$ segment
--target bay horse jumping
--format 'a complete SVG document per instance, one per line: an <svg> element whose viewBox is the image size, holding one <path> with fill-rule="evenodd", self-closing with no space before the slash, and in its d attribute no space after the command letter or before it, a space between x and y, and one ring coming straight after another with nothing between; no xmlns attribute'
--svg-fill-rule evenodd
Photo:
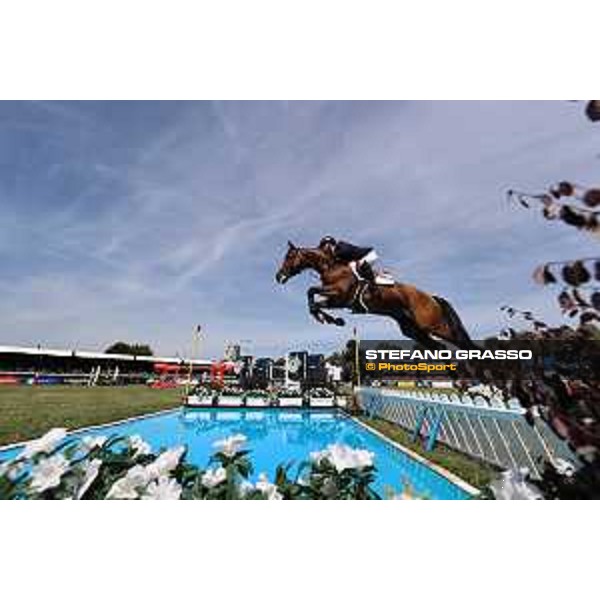
<svg viewBox="0 0 600 600"><path fill-rule="evenodd" d="M278 283L284 284L293 277L306 270L317 271L323 285L310 287L307 291L308 307L310 313L318 322L340 326L346 325L344 319L330 314L323 309L350 309L357 312L386 316L395 320L403 334L429 349L444 347L434 338L440 338L463 350L476 348L455 310L446 299L423 292L411 285L397 282L387 285L368 284L359 279L348 264L337 262L333 256L321 249L296 247L292 242L288 242L289 247L283 262L275 277Z"/></svg>

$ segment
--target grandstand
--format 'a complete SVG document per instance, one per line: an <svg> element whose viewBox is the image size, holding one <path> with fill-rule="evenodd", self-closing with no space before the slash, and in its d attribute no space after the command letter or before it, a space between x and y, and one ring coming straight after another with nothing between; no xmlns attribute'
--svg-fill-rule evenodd
<svg viewBox="0 0 600 600"><path fill-rule="evenodd" d="M178 366L183 370L192 366L193 373L210 372L213 360L195 359L191 360L179 357L138 356L121 354L110 354L78 350L55 349L42 347L0 346L0 383L46 383L71 383L78 384L101 383L144 383L160 369L160 365L169 365L174 368Z"/></svg>
<svg viewBox="0 0 600 600"><path fill-rule="evenodd" d="M325 385L329 382L339 381L339 375L334 378L323 354L310 354L306 351L292 352L281 358L243 356L237 353L235 361L231 360L231 354L226 352L226 360L190 359L179 357L165 357L104 353L72 349L60 349L40 347L0 346L0 384L77 384L81 385L147 383L180 384L190 379L190 365L192 380L215 381L245 387L266 388L273 385L278 386L307 388Z"/></svg>

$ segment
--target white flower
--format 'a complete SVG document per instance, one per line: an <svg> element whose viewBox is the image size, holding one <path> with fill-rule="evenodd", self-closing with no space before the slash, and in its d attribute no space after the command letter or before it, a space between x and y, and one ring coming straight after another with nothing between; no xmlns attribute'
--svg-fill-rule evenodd
<svg viewBox="0 0 600 600"><path fill-rule="evenodd" d="M318 463L325 458L332 463L336 470L340 472L346 469L361 469L373 465L374 453L363 449L354 449L346 445L338 444L331 444L325 450L311 453L311 458L314 462Z"/></svg>
<svg viewBox="0 0 600 600"><path fill-rule="evenodd" d="M153 482L147 487L146 491L141 498L143 500L177 500L181 497L182 487L177 481L166 476L161 476L157 482Z"/></svg>
<svg viewBox="0 0 600 600"><path fill-rule="evenodd" d="M237 434L227 438L217 441L213 443L213 447L227 456L230 457L234 456L236 453L240 451L247 439L243 434Z"/></svg>
<svg viewBox="0 0 600 600"><path fill-rule="evenodd" d="M240 483L239 487L239 491L241 495L245 497L246 496L253 492L255 488L253 484L250 482L246 480L245 480Z"/></svg>
<svg viewBox="0 0 600 600"><path fill-rule="evenodd" d="M47 458L42 459L32 468L32 479L30 485L32 490L36 492L41 492L59 486L62 475L68 470L70 462L63 456L58 454Z"/></svg>
<svg viewBox="0 0 600 600"><path fill-rule="evenodd" d="M151 446L147 443L138 435L134 435L129 437L129 444L132 449L136 450L134 456L139 456L151 453Z"/></svg>
<svg viewBox="0 0 600 600"><path fill-rule="evenodd" d="M496 499L503 500L539 500L543 498L539 490L534 486L524 479L528 472L526 468L519 470L511 470L501 473L500 479L489 485L492 490Z"/></svg>
<svg viewBox="0 0 600 600"><path fill-rule="evenodd" d="M160 454L151 464L146 467L139 465L134 466L128 471L126 475L114 483L106 496L110 499L137 499L141 489L145 489L148 494L149 483L168 478L168 474L177 467L183 454L185 451L185 447L181 446L176 448L168 450ZM151 494L162 494L162 486L157 490L155 485Z"/></svg>
<svg viewBox="0 0 600 600"><path fill-rule="evenodd" d="M50 453L56 446L67 434L67 430L63 428L55 428L52 429L40 438L32 441L28 444L26 446L20 455L19 458L29 459L41 452Z"/></svg>
<svg viewBox="0 0 600 600"><path fill-rule="evenodd" d="M150 476L147 472L146 468L140 465L136 465L129 470L125 476L115 482L109 491L106 497L108 499L137 499L139 495L138 490L147 486L150 480Z"/></svg>
<svg viewBox="0 0 600 600"><path fill-rule="evenodd" d="M267 496L267 500L282 500L283 496L279 493L276 485L269 482L266 473L261 473L256 484L256 489L260 491Z"/></svg>
<svg viewBox="0 0 600 600"><path fill-rule="evenodd" d="M214 487L226 480L227 475L226 470L222 467L214 469L208 469L202 476L201 481L203 486L210 488Z"/></svg>
<svg viewBox="0 0 600 600"><path fill-rule="evenodd" d="M102 461L98 459L93 460L88 462L86 468L82 482L76 496L77 499L81 499L95 480L98 475Z"/></svg>
<svg viewBox="0 0 600 600"><path fill-rule="evenodd" d="M572 463L560 457L556 457L552 462L552 464L557 472L561 475L568 477L572 477L576 470Z"/></svg>
<svg viewBox="0 0 600 600"><path fill-rule="evenodd" d="M168 475L178 466L182 456L185 451L185 446L180 446L175 448L167 450L162 453L146 468L148 473L152 479L156 479L162 476Z"/></svg>
<svg viewBox="0 0 600 600"><path fill-rule="evenodd" d="M107 440L107 436L86 436L81 440L81 444L84 450L88 451L88 452L96 448L99 448L103 446Z"/></svg>

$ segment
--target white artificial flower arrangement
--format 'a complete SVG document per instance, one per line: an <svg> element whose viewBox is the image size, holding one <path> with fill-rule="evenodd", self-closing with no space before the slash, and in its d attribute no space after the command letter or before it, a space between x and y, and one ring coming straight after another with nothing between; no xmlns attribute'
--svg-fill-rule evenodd
<svg viewBox="0 0 600 600"><path fill-rule="evenodd" d="M277 397L280 398L298 398L303 396L303 394L300 390L296 390L283 388L277 391Z"/></svg>
<svg viewBox="0 0 600 600"><path fill-rule="evenodd" d="M328 446L325 450L311 453L311 459L318 464L325 460L330 462L336 469L340 473L347 469L361 469L373 466L374 453L361 449L354 449L348 446L339 444L333 444Z"/></svg>
<svg viewBox="0 0 600 600"><path fill-rule="evenodd" d="M197 385L190 393L190 395L194 395L200 397L213 397L216 393L214 389L205 385Z"/></svg>
<svg viewBox="0 0 600 600"><path fill-rule="evenodd" d="M243 396L245 395L245 391L241 388L233 386L224 386L220 393L221 396Z"/></svg>
<svg viewBox="0 0 600 600"><path fill-rule="evenodd" d="M186 462L186 448L181 446L154 453L150 445L139 436L122 437L86 436L79 438L69 438L65 429L53 429L41 438L30 443L13 459L0 463L0 499L100 499L123 500L234 499L280 500L291 499L378 499L379 495L372 488L376 472L373 453L339 444L331 445L321 452L312 453L309 459L298 466L294 477L289 476L293 465L277 466L274 481L262 472L254 483L249 479L253 471L244 435L236 434L213 443L214 453L207 468L203 469Z"/></svg>
<svg viewBox="0 0 600 600"><path fill-rule="evenodd" d="M308 393L311 398L334 398L334 392L326 388L322 387L317 387L315 388L311 388Z"/></svg>
<svg viewBox="0 0 600 600"><path fill-rule="evenodd" d="M267 390L261 389L253 389L246 392L246 395L250 397L267 398L267 400L270 396L270 394Z"/></svg>

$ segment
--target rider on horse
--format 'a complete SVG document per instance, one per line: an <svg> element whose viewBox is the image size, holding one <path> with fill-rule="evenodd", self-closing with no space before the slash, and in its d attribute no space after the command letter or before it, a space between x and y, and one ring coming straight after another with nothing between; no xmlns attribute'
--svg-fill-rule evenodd
<svg viewBox="0 0 600 600"><path fill-rule="evenodd" d="M331 236L324 236L319 243L319 248L331 254L336 261L348 264L359 279L364 279L370 283L375 283L376 275L371 264L379 257L372 247L360 247L350 243L341 240L337 240Z"/></svg>
<svg viewBox="0 0 600 600"><path fill-rule="evenodd" d="M295 246L292 242L288 242L288 249L282 264L275 274L277 283L284 284L292 278L307 270L315 271L319 276L321 285L313 285L307 291L308 310L319 322L343 326L345 321L328 313L329 309L349 309L355 312L375 314L391 318L397 323L404 335L431 349L440 347L439 339L449 342L462 349L476 349L458 315L449 302L442 297L429 294L409 284L397 282L390 277L384 283L379 275L374 278L371 264L377 257L372 248L361 248L348 243L335 240L329 236L322 239L318 248L311 247L305 248ZM359 269L371 282L375 279L376 286L360 280ZM349 268L349 263L355 263L353 268Z"/></svg>

